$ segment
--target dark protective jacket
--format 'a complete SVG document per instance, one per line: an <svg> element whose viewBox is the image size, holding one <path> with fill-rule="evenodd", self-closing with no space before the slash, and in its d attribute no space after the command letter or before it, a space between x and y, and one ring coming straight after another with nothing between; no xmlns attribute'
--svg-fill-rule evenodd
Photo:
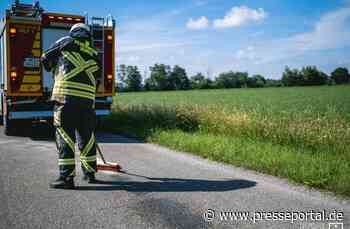
<svg viewBox="0 0 350 229"><path fill-rule="evenodd" d="M99 78L101 73L97 50L90 46L90 37L89 33L81 30L71 32L69 36L64 37L55 42L48 50L43 53L42 58L42 62L45 69L53 73L54 77L54 86L51 98L52 100L62 104L70 104L88 108L89 107L94 107L95 94L98 84L97 78Z"/></svg>

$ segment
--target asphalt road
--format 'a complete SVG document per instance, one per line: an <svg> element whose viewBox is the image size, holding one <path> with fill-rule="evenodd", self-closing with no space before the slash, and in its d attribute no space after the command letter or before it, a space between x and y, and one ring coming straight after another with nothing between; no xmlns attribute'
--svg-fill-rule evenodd
<svg viewBox="0 0 350 229"><path fill-rule="evenodd" d="M87 228L187 228L191 229L204 228L279 228L335 229L350 228L350 205L348 200L336 198L329 194L312 191L290 184L283 180L234 167L212 162L187 154L173 151L155 145L141 143L124 137L103 133L97 134L100 145L109 160L119 162L127 172L122 174L98 174L99 184L87 184L80 180L80 169L76 178L77 190L55 190L47 188L49 181L56 178L57 172L55 145L52 138L46 137L47 133L33 133L28 136L7 137L2 134L4 129L0 128L0 228L25 228L31 229L70 228L74 229ZM239 219L239 212L249 212L249 218L258 220L255 224L250 220L229 220L220 220L220 211L235 211ZM315 221L322 210L327 214L336 211L343 220L333 221ZM212 210L206 216L213 217L211 222L206 222L204 215L208 208ZM291 214L301 217L292 223L290 219ZM281 219L273 222L273 218ZM265 220L259 221L262 216Z"/></svg>

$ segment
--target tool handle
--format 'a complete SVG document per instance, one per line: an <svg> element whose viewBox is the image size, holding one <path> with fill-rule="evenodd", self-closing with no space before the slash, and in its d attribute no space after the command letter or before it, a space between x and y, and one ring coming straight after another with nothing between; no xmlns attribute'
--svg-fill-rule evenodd
<svg viewBox="0 0 350 229"><path fill-rule="evenodd" d="M96 143L96 147L99 154L104 164L107 164L105 159L99 146L97 142Z"/></svg>

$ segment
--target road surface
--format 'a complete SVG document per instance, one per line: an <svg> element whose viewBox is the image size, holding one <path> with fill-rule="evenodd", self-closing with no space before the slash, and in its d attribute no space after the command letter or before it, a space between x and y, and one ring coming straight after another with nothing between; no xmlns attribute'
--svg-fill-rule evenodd
<svg viewBox="0 0 350 229"><path fill-rule="evenodd" d="M70 228L74 229L87 228L183 228L187 229L208 228L298 228L333 229L350 228L350 205L348 200L336 198L331 195L309 190L290 184L283 180L234 167L208 161L185 153L175 152L159 146L142 143L120 136L104 133L97 134L101 147L110 161L118 161L127 171L122 174L98 174L99 184L85 184L80 177L80 168L76 180L77 190L54 190L48 188L49 180L56 178L57 170L55 147L52 137L45 137L47 133L33 133L27 136L6 137L2 133L4 129L0 128L0 228L22 228L31 229ZM321 214L334 213L338 214L338 219L331 221L320 221ZM300 217L292 223L290 217ZM222 211L226 211L226 221ZM235 221L234 216L240 219Z"/></svg>

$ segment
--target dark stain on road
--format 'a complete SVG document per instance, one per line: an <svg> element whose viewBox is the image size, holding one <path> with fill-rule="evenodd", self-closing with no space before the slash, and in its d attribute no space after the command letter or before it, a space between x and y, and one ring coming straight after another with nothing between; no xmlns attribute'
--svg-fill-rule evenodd
<svg viewBox="0 0 350 229"><path fill-rule="evenodd" d="M153 227L160 224L165 226L163 227L165 228L188 229L189 228L193 229L208 228L209 224L205 221L201 215L197 215L192 212L189 206L180 202L168 199L162 198L147 198L135 204L137 205L132 208L137 209L135 213L145 220L145 222L149 222L150 226Z"/></svg>

